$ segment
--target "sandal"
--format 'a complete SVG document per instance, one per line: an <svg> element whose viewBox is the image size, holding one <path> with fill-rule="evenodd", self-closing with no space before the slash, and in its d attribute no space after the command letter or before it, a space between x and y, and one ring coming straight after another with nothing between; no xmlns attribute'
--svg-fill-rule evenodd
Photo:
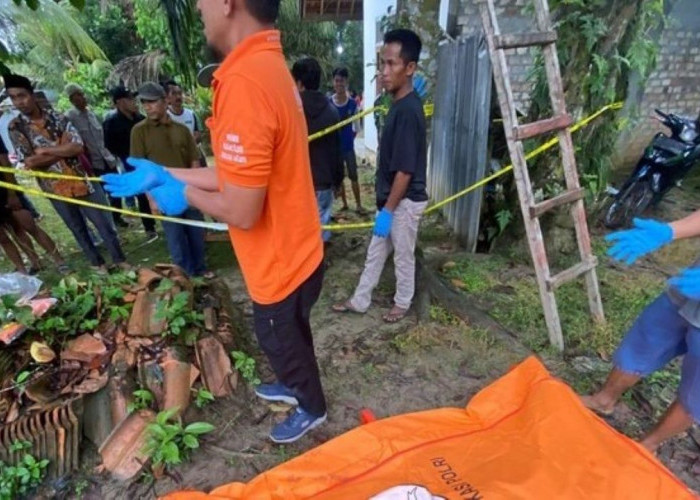
<svg viewBox="0 0 700 500"><path fill-rule="evenodd" d="M207 271L201 276L204 278L208 280L214 279L216 278L216 274L212 271Z"/></svg>
<svg viewBox="0 0 700 500"><path fill-rule="evenodd" d="M339 313L348 313L363 314L362 312L354 308L350 302L350 300L346 300L346 301L332 305L331 308L334 312Z"/></svg>
<svg viewBox="0 0 700 500"><path fill-rule="evenodd" d="M387 323L391 324L396 323L400 321L405 318L408 312L408 309L403 309L395 305L388 313L383 316L383 320Z"/></svg>

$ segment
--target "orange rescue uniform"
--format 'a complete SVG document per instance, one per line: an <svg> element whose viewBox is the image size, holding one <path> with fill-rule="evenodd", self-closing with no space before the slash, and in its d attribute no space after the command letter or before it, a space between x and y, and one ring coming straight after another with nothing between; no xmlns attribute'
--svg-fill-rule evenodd
<svg viewBox="0 0 700 500"><path fill-rule="evenodd" d="M282 50L279 30L269 30L248 37L230 53L214 74L213 116L206 122L210 129L220 187L227 183L243 187L268 189L260 220L249 231L230 227L229 234L250 295L258 304L270 304L282 301L307 280L320 265L323 255L320 224L308 155L308 134L300 96L286 64Z"/></svg>

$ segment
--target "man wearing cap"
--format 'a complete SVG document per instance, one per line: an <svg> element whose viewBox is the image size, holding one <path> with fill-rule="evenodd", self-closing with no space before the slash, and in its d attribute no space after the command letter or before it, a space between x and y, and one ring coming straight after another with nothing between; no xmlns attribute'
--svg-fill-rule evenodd
<svg viewBox="0 0 700 500"><path fill-rule="evenodd" d="M108 173L117 171L117 160L111 152L105 147L103 130L101 121L88 106L88 101L81 86L70 82L64 89L66 96L74 107L66 112L66 116L81 135L92 167L96 175L100 176ZM117 213L112 213L113 220L118 227L128 227L128 223ZM122 206L121 199L110 197L110 206L119 208ZM97 186L95 188L101 191L101 187Z"/></svg>
<svg viewBox="0 0 700 500"><path fill-rule="evenodd" d="M78 132L67 118L51 109L41 109L36 100L31 82L25 77L17 75L4 75L4 81L7 92L13 104L21 113L9 123L9 133L20 163L24 164L25 168L71 176L87 177L77 156L83 151L83 142ZM86 220L90 220L99 232L115 264L125 264L125 258L116 233L107 213L101 209L82 206L70 202L51 199L52 204L58 214L70 230L93 267L102 269L105 262L89 236ZM97 204L103 203L105 197L94 190L93 186L85 180L73 180L38 178L37 182L43 191L60 196Z"/></svg>
<svg viewBox="0 0 700 500"><path fill-rule="evenodd" d="M314 347L309 315L321 292L324 271L321 229L309 159L308 138L301 98L285 61L279 33L274 27L281 0L198 0L208 45L226 58L214 75L213 117L208 121L216 162L215 168L188 169L184 168L168 169L146 160L131 160L137 167L135 172L120 176L105 176L107 190L127 196L147 190L166 214L179 214L191 205L228 224L230 237L248 290L253 300L254 329L259 343L277 377L277 382L256 387L256 394L266 401L282 401L297 407L286 419L272 428L269 438L278 443L294 442L324 422L327 411Z"/></svg>
<svg viewBox="0 0 700 500"><path fill-rule="evenodd" d="M174 167L182 166L192 168L199 168L198 151L193 137L187 127L172 120L167 113L166 93L162 86L154 82L147 82L138 89L138 96L147 117L132 129L130 153L132 157L148 159L165 166ZM191 276L202 276L206 274L205 251L205 232L203 228L163 221L162 225L166 236L168 249L174 263L181 267ZM202 221L203 217L200 211L195 208L188 208L179 216L184 219Z"/></svg>
<svg viewBox="0 0 700 500"><path fill-rule="evenodd" d="M116 157L120 160L126 172L133 171L133 167L126 162L130 152L131 133L134 127L145 118L139 111L135 98L135 94L123 86L113 87L110 92L116 111L106 118L103 125L106 148ZM155 228L155 222L152 218L141 218L148 242L155 241L158 237ZM151 208L146 194L137 195L138 206L140 213L151 214Z"/></svg>

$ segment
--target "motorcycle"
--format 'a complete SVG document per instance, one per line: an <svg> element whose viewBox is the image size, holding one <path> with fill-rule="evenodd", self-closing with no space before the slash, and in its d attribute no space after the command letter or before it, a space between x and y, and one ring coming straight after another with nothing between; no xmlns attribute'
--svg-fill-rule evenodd
<svg viewBox="0 0 700 500"><path fill-rule="evenodd" d="M619 190L612 188L607 191L613 196L613 200L602 221L607 228L614 229L630 224L633 218L643 213L649 206L656 205L671 188L678 186L700 157L700 128L697 122L692 119L664 113L658 109L654 109L659 121L671 131L670 136L661 132L655 135L630 176Z"/></svg>

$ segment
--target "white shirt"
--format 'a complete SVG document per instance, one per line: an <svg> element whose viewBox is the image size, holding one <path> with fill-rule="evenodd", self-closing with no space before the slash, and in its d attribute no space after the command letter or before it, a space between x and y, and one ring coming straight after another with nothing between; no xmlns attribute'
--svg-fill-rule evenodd
<svg viewBox="0 0 700 500"><path fill-rule="evenodd" d="M15 109L13 109L4 112L0 118L0 136L8 151L10 155L15 155L15 148L10 138L9 133L9 122L19 115L19 111Z"/></svg>
<svg viewBox="0 0 700 500"><path fill-rule="evenodd" d="M190 131L193 135L196 127L196 118L193 110L187 108L183 108L183 112L179 115L174 114L171 109L168 109L168 114L172 120L178 123L185 125Z"/></svg>

